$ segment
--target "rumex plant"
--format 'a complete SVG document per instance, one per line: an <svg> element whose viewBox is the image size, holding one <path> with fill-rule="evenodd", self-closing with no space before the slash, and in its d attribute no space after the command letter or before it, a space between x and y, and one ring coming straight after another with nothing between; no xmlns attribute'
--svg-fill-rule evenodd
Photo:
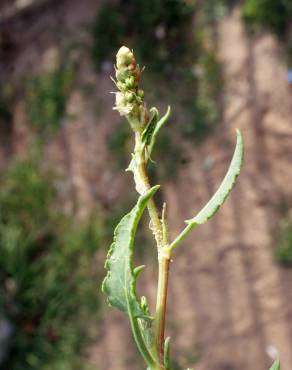
<svg viewBox="0 0 292 370"><path fill-rule="evenodd" d="M116 97L115 108L121 115L126 117L134 133L135 145L130 163L127 170L133 173L136 190L139 195L137 202L133 209L122 218L114 232L114 237L108 253L105 265L107 272L102 285L103 292L107 295L108 303L125 313L128 317L135 342L147 366L147 370L171 370L170 351L170 337L165 338L166 306L170 263L173 251L185 238L191 230L209 220L221 206L232 189L240 172L243 160L243 142L241 134L237 129L237 140L235 150L228 170L221 184L216 192L206 205L193 218L186 220L186 226L174 240L170 240L169 236L165 202L160 212L154 200L154 195L161 186L151 186L147 172L147 165L152 159L152 154L158 134L167 121L170 115L170 106L164 116L160 117L158 110L154 107L148 110L144 101L144 93L140 86L141 70L131 50L124 46L118 50L115 71L116 79L114 81L119 91L115 93ZM136 291L137 278L145 266L134 267L133 259L135 235L142 214L147 207L150 218L150 229L154 237L157 248L158 260L158 277L156 310L154 314L150 312L146 297L138 298ZM277 360L270 370L279 370L280 366Z"/></svg>

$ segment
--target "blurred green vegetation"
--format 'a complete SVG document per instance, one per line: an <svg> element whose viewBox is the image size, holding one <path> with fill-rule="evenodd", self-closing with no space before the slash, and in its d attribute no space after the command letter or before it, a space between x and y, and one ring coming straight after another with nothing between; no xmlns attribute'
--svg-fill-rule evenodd
<svg viewBox="0 0 292 370"><path fill-rule="evenodd" d="M114 157L114 163L115 167L119 170L124 169L129 165L130 155L132 148L130 144L131 138L132 137L129 125L123 119L119 125L115 127L110 133L107 138L107 143L109 151Z"/></svg>
<svg viewBox="0 0 292 370"><path fill-rule="evenodd" d="M57 206L57 196L54 184L54 175L42 171L38 160L29 159L13 162L1 177L0 196L0 254L0 313L1 323L5 322L11 328L11 336L6 340L7 354L0 366L3 370L78 370L86 368L81 353L89 338L89 325L97 319L99 306L98 297L99 271L96 270L95 255L101 243L102 228L98 215L92 215L88 222L81 223L64 214Z"/></svg>
<svg viewBox="0 0 292 370"><path fill-rule="evenodd" d="M292 267L292 218L288 216L282 220L280 227L278 239L278 244L275 252L275 256L277 261L285 266L290 267Z"/></svg>
<svg viewBox="0 0 292 370"><path fill-rule="evenodd" d="M291 0L245 0L243 7L243 16L246 22L250 29L254 31L265 28L269 29L277 34L282 37L287 29L288 24L291 20L292 14L292 4Z"/></svg>
<svg viewBox="0 0 292 370"><path fill-rule="evenodd" d="M69 60L69 62L59 67L55 70L46 74L42 74L38 76L31 76L25 80L25 92L28 121L36 131L38 133L43 137L49 136L55 134L59 129L61 124L61 120L64 116L68 97L74 81L75 69L73 63Z"/></svg>
<svg viewBox="0 0 292 370"><path fill-rule="evenodd" d="M196 93L192 101L186 104L186 114L185 119L182 125L180 125L180 130L184 137L191 139L196 144L200 143L207 135L211 133L213 128L215 128L220 117L222 106L220 103L223 89L224 89L223 73L222 66L218 61L216 54L212 51L203 50L197 61L195 68L197 76Z"/></svg>
<svg viewBox="0 0 292 370"><path fill-rule="evenodd" d="M292 40L291 35L292 4L291 0L245 0L242 10L243 18L245 20L247 27L251 32L255 32L264 30L268 30L274 33L283 46L285 53L286 62L291 69L292 65Z"/></svg>
<svg viewBox="0 0 292 370"><path fill-rule="evenodd" d="M93 50L93 59L98 68L105 59L114 60L114 56L116 51L121 45L125 44L134 49L138 60L143 61L149 70L153 72L162 70L166 71L170 64L177 64L182 65L184 59L188 57L190 48L188 42L188 36L193 14L195 7L195 1L169 0L149 0L145 1L127 0L123 0L117 3L105 2L98 13L93 28L94 45Z"/></svg>
<svg viewBox="0 0 292 370"><path fill-rule="evenodd" d="M202 1L200 4L202 11L207 22L212 23L213 23L223 18L228 12L237 2L237 0L208 0L206 1Z"/></svg>

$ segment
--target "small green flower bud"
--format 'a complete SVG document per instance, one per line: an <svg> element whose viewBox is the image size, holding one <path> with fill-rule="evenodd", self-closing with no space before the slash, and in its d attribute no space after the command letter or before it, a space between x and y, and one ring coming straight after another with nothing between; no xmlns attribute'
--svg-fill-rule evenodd
<svg viewBox="0 0 292 370"><path fill-rule="evenodd" d="M135 97L135 94L131 92L127 92L126 91L125 96L126 101L130 103L134 101Z"/></svg>
<svg viewBox="0 0 292 370"><path fill-rule="evenodd" d="M118 69L116 71L116 77L117 81L121 82L125 82L125 81L127 77L127 73L126 71L122 71Z"/></svg>
<svg viewBox="0 0 292 370"><path fill-rule="evenodd" d="M125 82L126 87L130 89L135 87L135 80L134 76L131 76L127 78Z"/></svg>
<svg viewBox="0 0 292 370"><path fill-rule="evenodd" d="M142 100L144 97L144 91L140 89L138 91L138 95Z"/></svg>
<svg viewBox="0 0 292 370"><path fill-rule="evenodd" d="M132 128L136 131L147 124L149 117L148 111L143 103L144 94L143 90L138 90L138 87L142 71L140 69L131 50L124 46L119 49L117 54L116 67L116 86L120 91L116 93L116 100L114 109L118 111L122 116L127 116L129 122Z"/></svg>
<svg viewBox="0 0 292 370"><path fill-rule="evenodd" d="M119 50L116 56L117 62L117 66L118 68L125 67L131 64L136 64L135 59L133 54L130 50L130 49L124 46L122 46Z"/></svg>
<svg viewBox="0 0 292 370"><path fill-rule="evenodd" d="M125 91L127 88L126 84L118 81L117 83L117 87L122 91Z"/></svg>

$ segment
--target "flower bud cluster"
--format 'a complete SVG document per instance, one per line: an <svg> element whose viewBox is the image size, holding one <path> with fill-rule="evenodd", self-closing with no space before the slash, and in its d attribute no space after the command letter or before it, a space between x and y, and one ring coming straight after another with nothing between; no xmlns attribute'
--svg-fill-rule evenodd
<svg viewBox="0 0 292 370"><path fill-rule="evenodd" d="M144 94L143 90L139 89L139 84L141 73L139 66L136 61L132 51L123 45L119 50L116 57L116 86L120 91L116 93L116 100L114 109L118 110L121 115L126 116L135 130L145 125L148 121L149 117L148 112L144 104Z"/></svg>

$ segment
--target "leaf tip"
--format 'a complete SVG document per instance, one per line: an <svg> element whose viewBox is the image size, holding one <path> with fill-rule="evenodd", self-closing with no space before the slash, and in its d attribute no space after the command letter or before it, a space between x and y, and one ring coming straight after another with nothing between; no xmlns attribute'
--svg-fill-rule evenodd
<svg viewBox="0 0 292 370"><path fill-rule="evenodd" d="M144 270L145 266L146 265L142 265L135 267L133 271L134 274L136 278L138 277L140 273Z"/></svg>
<svg viewBox="0 0 292 370"><path fill-rule="evenodd" d="M237 143L241 146L242 150L243 150L243 137L241 132L240 129L236 128Z"/></svg>
<svg viewBox="0 0 292 370"><path fill-rule="evenodd" d="M281 366L280 365L280 360L278 359L276 359L272 365L273 366L269 369L272 370L280 370Z"/></svg>
<svg viewBox="0 0 292 370"><path fill-rule="evenodd" d="M151 197L157 192L160 187L160 185L156 185L152 187L147 194L151 195L149 196Z"/></svg>

